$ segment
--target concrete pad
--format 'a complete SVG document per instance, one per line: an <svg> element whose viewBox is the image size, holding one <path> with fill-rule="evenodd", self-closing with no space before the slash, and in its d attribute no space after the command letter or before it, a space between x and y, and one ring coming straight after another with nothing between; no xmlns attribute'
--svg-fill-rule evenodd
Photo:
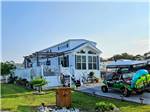
<svg viewBox="0 0 150 112"><path fill-rule="evenodd" d="M118 91L113 90L109 90L109 92L107 93L103 93L101 90L101 89L100 85L91 85L85 86L86 85L83 86L78 88L77 90L82 91L80 92L84 92L92 94L95 93L93 94L97 95L110 98L121 99L122 94ZM138 94L132 95L129 97L124 97L122 98L126 101L129 101L139 103L141 103L140 99L141 97L142 95L142 97L144 100L143 99L143 104L150 104L150 93L144 93L141 95L136 95Z"/></svg>

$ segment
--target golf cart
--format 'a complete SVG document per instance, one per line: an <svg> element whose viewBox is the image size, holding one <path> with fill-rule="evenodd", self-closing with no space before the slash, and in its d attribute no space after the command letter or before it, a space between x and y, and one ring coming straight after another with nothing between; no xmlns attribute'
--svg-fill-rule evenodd
<svg viewBox="0 0 150 112"><path fill-rule="evenodd" d="M114 62L111 64L107 65L107 71L105 75L103 83L104 85L101 86L101 90L104 92L108 92L109 89L116 89L121 91L123 95L124 96L129 97L132 92L141 93L146 90L150 88L150 75L146 69L142 69L146 67L146 63L142 61L131 61L127 60L129 61L120 61Z"/></svg>

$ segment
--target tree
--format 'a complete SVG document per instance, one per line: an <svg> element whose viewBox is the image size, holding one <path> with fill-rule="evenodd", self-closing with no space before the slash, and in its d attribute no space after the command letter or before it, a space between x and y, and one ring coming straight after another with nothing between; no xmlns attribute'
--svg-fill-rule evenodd
<svg viewBox="0 0 150 112"><path fill-rule="evenodd" d="M139 54L133 57L135 58L133 59L138 60L143 60L144 58L145 57Z"/></svg>
<svg viewBox="0 0 150 112"><path fill-rule="evenodd" d="M12 72L10 71L16 68L14 62L12 61L8 62L8 61L4 62L1 62L1 75L5 76L3 75L8 75Z"/></svg>
<svg viewBox="0 0 150 112"><path fill-rule="evenodd" d="M105 59L101 57L99 58L101 62L106 62L108 60L106 59Z"/></svg>
<svg viewBox="0 0 150 112"><path fill-rule="evenodd" d="M47 81L42 77L36 77L30 82L34 87L38 87L38 92L40 93L42 89L42 85L43 86L47 84Z"/></svg>
<svg viewBox="0 0 150 112"><path fill-rule="evenodd" d="M106 60L111 61L115 61L120 59L124 59L135 60L139 60L150 59L150 51L145 53L143 54L145 55L136 54L138 55L133 55L126 53L118 54L114 55Z"/></svg>
<svg viewBox="0 0 150 112"><path fill-rule="evenodd" d="M144 54L144 58L146 59L150 59L150 51L145 53Z"/></svg>
<svg viewBox="0 0 150 112"><path fill-rule="evenodd" d="M121 54L117 54L108 59L108 60L113 61L111 60L116 60L114 61L121 59L132 59L130 60L134 59L134 56L127 53L123 53Z"/></svg>

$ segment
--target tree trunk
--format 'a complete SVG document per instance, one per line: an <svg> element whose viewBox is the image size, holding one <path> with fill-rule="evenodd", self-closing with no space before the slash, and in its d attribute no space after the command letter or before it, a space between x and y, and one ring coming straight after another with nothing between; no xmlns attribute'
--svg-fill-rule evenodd
<svg viewBox="0 0 150 112"><path fill-rule="evenodd" d="M37 87L39 88L39 93L41 93L41 86Z"/></svg>

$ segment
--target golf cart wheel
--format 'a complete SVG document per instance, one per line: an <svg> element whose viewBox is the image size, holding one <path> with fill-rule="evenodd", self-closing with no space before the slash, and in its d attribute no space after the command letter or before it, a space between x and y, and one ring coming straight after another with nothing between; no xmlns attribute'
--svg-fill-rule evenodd
<svg viewBox="0 0 150 112"><path fill-rule="evenodd" d="M127 88L123 88L122 91L123 96L128 97L131 95L131 90L130 92Z"/></svg>
<svg viewBox="0 0 150 112"><path fill-rule="evenodd" d="M108 87L103 85L101 88L101 89L104 93L108 92Z"/></svg>
<svg viewBox="0 0 150 112"><path fill-rule="evenodd" d="M142 94L143 93L142 89L141 91L136 91L137 94Z"/></svg>

